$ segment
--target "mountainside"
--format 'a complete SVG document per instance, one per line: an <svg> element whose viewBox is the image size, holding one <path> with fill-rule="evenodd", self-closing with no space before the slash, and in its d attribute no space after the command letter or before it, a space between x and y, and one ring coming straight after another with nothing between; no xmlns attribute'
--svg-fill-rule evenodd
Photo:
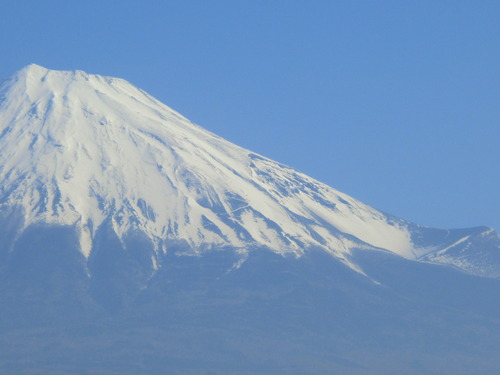
<svg viewBox="0 0 500 375"><path fill-rule="evenodd" d="M500 237L491 228L443 229L428 228L385 214L297 171L232 144L203 129L124 80L76 72L53 71L30 64L0 85L0 374L118 375L197 374L216 375L333 374L356 375L421 374L491 375L500 372Z"/></svg>
<svg viewBox="0 0 500 375"><path fill-rule="evenodd" d="M354 269L359 270L351 255L353 248L384 249L407 258L446 263L477 274L498 277L499 261L490 252L498 254L500 239L487 228L439 233L384 214L297 171L234 145L193 124L179 114L123 80L76 72L52 71L30 64L5 82L0 90L0 209L4 212L20 211L21 217L16 236L32 225L41 223L75 226L79 237L80 250L86 258L91 254L97 231L104 225L110 226L121 241L130 232L140 232L148 238L154 249L151 260L153 267L158 268L158 254L180 247L186 252L198 254L207 250L228 247L235 249L244 257L251 248L265 248L277 253L301 256L307 249L320 248L339 258ZM488 239L487 254L466 256L452 252L457 245L471 242L471 238Z"/></svg>

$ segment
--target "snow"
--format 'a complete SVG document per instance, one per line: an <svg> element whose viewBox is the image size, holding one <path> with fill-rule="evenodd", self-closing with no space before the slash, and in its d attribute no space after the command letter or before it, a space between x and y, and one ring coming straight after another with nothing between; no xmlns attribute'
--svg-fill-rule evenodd
<svg viewBox="0 0 500 375"><path fill-rule="evenodd" d="M392 219L370 207L293 169L234 145L194 124L178 113L124 80L88 74L80 71L52 71L36 65L29 65L7 80L0 89L0 188L0 209L22 205L25 217L25 228L35 223L50 223L75 226L80 234L80 245L83 255L90 256L95 231L108 219L121 239L129 230L139 230L149 237L158 250L167 248L173 240L185 240L195 253L222 246L230 246L239 249L263 247L278 253L290 253L300 256L307 248L320 248L339 257L347 263L352 248L382 248L411 259L415 258L411 236L405 222Z"/></svg>

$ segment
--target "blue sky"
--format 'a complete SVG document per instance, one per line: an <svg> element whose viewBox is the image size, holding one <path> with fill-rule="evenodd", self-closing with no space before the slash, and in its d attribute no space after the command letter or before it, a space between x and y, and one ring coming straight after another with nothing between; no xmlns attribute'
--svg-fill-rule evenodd
<svg viewBox="0 0 500 375"><path fill-rule="evenodd" d="M494 1L185 1L77 1L1 0L0 5L0 77L6 77L31 62L53 69L80 70L124 78L155 96L193 121L233 142L293 167L381 210L421 224L446 228L486 225L500 229L500 2Z"/></svg>

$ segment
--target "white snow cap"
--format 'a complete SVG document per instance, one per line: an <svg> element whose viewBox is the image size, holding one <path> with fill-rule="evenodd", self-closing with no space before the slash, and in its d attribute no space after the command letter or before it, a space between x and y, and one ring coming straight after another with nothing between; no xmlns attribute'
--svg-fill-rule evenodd
<svg viewBox="0 0 500 375"><path fill-rule="evenodd" d="M171 241L185 240L195 253L228 246L243 250L254 247L263 247L279 253L292 253L299 256L309 247L321 248L345 260L352 247L376 247L389 250L413 259L412 244L405 222L393 219L366 205L293 169L234 145L194 124L178 113L124 80L88 74L80 71L52 71L36 65L29 65L4 82L0 90L0 208L22 205L26 227L34 223L51 223L76 226L81 236L81 250L87 257L92 249L92 241L97 229L108 219L120 239L130 229L142 231L161 249Z"/></svg>

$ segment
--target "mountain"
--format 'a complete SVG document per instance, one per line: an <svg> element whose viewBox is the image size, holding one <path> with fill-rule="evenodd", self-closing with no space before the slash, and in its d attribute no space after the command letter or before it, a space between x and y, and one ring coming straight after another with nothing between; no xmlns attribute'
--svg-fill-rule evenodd
<svg viewBox="0 0 500 375"><path fill-rule="evenodd" d="M358 269L351 256L352 248L383 249L407 258L452 264L467 271L498 277L498 267L486 268L492 263L458 256L452 250L465 242L491 240L498 246L498 237L488 228L459 231L436 232L384 214L293 169L236 146L193 124L179 114L123 80L76 72L51 71L31 64L6 82L1 89L0 148L1 207L4 211L19 210L23 213L20 232L34 224L41 223L75 226L78 231L80 250L85 257L90 256L97 231L104 225L109 225L121 241L131 231L141 232L151 242L156 254L181 245L194 254L222 247L236 248L244 256L251 248L265 248L277 253L301 256L307 249L319 248L337 257L353 268ZM151 260L154 267L159 265L155 254Z"/></svg>
<svg viewBox="0 0 500 375"><path fill-rule="evenodd" d="M487 227L450 230L427 228L381 212L293 169L237 146L201 128L126 81L82 72L53 71L31 64L4 81L0 88L0 294L1 312L0 369L7 373L192 373L331 373L332 369L347 374L405 373L462 373L494 373L500 366L493 354L499 347L499 334L500 236ZM85 362L86 357L98 358L93 366ZM60 358L61 347L70 354ZM392 355L400 358L389 364Z"/></svg>

